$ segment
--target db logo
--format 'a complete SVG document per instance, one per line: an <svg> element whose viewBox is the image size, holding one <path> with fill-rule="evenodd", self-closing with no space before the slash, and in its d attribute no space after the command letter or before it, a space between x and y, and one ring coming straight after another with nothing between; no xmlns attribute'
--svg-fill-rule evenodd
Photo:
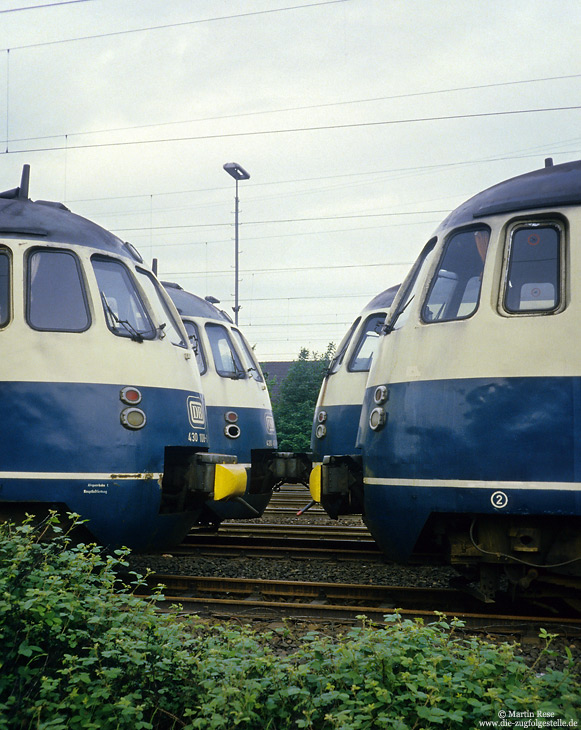
<svg viewBox="0 0 581 730"><path fill-rule="evenodd" d="M189 396L187 400L187 408L189 421L192 428L205 428L205 409L200 397L193 396Z"/></svg>

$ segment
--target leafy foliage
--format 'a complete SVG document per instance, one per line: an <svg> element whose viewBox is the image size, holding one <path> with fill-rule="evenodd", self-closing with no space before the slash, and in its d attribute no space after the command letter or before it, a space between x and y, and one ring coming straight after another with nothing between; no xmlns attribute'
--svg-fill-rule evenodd
<svg viewBox="0 0 581 730"><path fill-rule="evenodd" d="M273 653L272 633L259 634L246 627L207 624L197 617L187 621L155 611L156 596L148 602L134 593L145 579L132 573L129 585L119 580L118 572L127 567L127 550L108 555L94 545L72 545L53 514L39 529L29 521L20 526L0 524L0 729L77 730L255 729L285 730L290 728L360 730L371 728L464 730L486 720L498 720L498 711L547 712L564 722L577 719L581 708L579 669L570 657L565 671L548 670L542 676L523 662L510 644L494 645L459 634L460 621L446 622L443 617L430 624L402 619L396 612L382 628L363 623L338 640L314 632L305 636L300 650L283 657ZM544 632L547 653L553 636ZM49 528L55 537L45 539Z"/></svg>
<svg viewBox="0 0 581 730"><path fill-rule="evenodd" d="M305 348L301 348L297 359L293 362L276 395L273 399L273 412L276 424L279 450L286 451L304 452L310 450L310 439L313 419L316 403L323 378L335 351L335 345L330 342L324 354L311 353Z"/></svg>

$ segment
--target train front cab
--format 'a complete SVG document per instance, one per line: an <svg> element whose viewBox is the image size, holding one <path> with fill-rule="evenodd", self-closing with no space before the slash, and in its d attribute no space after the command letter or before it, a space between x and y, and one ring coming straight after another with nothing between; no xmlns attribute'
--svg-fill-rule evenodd
<svg viewBox="0 0 581 730"><path fill-rule="evenodd" d="M370 301L355 320L342 340L323 380L319 393L314 415L311 438L312 464L313 469L309 480L312 485L320 479L323 464L325 464L326 478L333 481L327 484L325 492L325 510L334 518L341 514L361 514L363 502L363 479L361 450L356 444L357 433L362 401L372 360L387 313L399 287L395 286L384 291ZM313 488L315 498L320 496L320 490Z"/></svg>
<svg viewBox="0 0 581 730"><path fill-rule="evenodd" d="M3 416L0 426L0 513L3 518L44 512L51 507L80 514L94 538L105 545L147 549L179 543L210 496L235 496L244 490L244 477L228 458L209 454L204 400L191 349L173 306L135 250L103 229L71 213L59 204L33 203L22 186L0 196L0 337L3 352L0 368L0 397Z"/></svg>
<svg viewBox="0 0 581 730"><path fill-rule="evenodd" d="M233 455L247 473L247 489L240 499L221 502L207 501L200 521L217 524L226 519L248 519L261 516L269 502L277 479L274 472L273 459L278 444L270 399L263 373L246 338L226 313L216 306L217 300L207 300L184 290L177 284L164 282L164 286L177 308L193 346L204 390L211 444L221 453Z"/></svg>
<svg viewBox="0 0 581 730"><path fill-rule="evenodd" d="M482 597L492 598L503 575L517 590L540 586L560 572L559 581L581 574L581 351L577 343L581 306L577 291L581 276L581 163L570 163L509 180L476 196L451 214L425 248L394 302L372 367L362 409L359 434L364 466L364 520L388 558L406 562L414 553L437 552L478 582Z"/></svg>

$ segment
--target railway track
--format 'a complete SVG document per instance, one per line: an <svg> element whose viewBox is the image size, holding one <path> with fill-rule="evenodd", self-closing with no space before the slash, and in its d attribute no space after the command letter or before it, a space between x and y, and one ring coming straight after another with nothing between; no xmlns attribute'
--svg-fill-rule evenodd
<svg viewBox="0 0 581 730"><path fill-rule="evenodd" d="M330 560L363 560L381 562L385 559L359 515L329 524L329 519L321 506L315 506L299 518L296 513L307 504L309 499L308 491L303 486L287 485L274 493L263 517L257 520L235 521L223 521L217 529L209 527L194 528L179 547L171 552L175 555L201 554L206 555L271 557L315 558ZM292 522L288 519L292 516L296 519Z"/></svg>
<svg viewBox="0 0 581 730"><path fill-rule="evenodd" d="M516 615L512 612L499 612L499 607L486 606L462 592L453 589L290 581L155 574L150 580L165 585L164 601L160 602L160 608L178 604L184 612L216 617L266 619L285 617L316 620L352 621L363 615L376 622L382 622L385 615L396 611L404 618L420 617L427 621L435 620L438 614L461 619L470 630L533 637L537 637L541 628L568 637L581 637L581 621L574 618L536 615L532 612Z"/></svg>
<svg viewBox="0 0 581 730"><path fill-rule="evenodd" d="M470 630L501 633L536 638L541 627L564 636L581 637L581 619L570 616L567 607L557 611L547 603L546 609L532 604L517 607L510 603L485 604L462 589L431 587L427 588L379 584L385 577L363 584L340 582L327 582L250 578L173 574L180 562L152 574L151 580L166 587L162 608L178 603L183 611L219 618L271 619L283 617L318 621L351 622L362 615L381 623L385 615L397 611L404 617L420 617L427 621L436 620L436 613L461 619ZM257 558L314 560L318 563L358 562L362 565L387 562L359 516L331 524L322 509L315 506L298 519L296 513L308 502L308 492L302 487L286 486L274 494L262 518L256 520L223 522L218 530L200 528L193 530L179 548L173 550L169 558L195 558L187 572L196 571L195 556L216 558L218 567L222 558L246 558L255 565ZM437 564L427 556L420 556L416 564L424 566ZM414 579L408 574L406 582Z"/></svg>
<svg viewBox="0 0 581 730"><path fill-rule="evenodd" d="M274 559L288 557L299 559L309 559L345 561L361 561L384 562L384 556L373 541L361 540L362 541L317 538L285 536L280 534L270 537L263 535L257 537L251 534L235 535L213 535L188 537L179 548L172 550L172 555L192 555L197 554L209 556L236 557L249 556Z"/></svg>

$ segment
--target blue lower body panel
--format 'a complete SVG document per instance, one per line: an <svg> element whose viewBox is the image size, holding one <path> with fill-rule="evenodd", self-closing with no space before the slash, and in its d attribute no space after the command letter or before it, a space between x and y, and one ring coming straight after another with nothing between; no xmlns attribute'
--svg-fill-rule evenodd
<svg viewBox="0 0 581 730"><path fill-rule="evenodd" d="M398 560L409 556L430 515L471 516L481 515L581 517L581 378L535 378L445 380L390 384L386 426L375 433L366 427L362 438L365 487L364 496L365 519L374 537L388 555ZM364 412L369 414L373 407L373 388L365 396Z"/></svg>
<svg viewBox="0 0 581 730"><path fill-rule="evenodd" d="M121 384L14 382L0 383L0 407L4 416L0 421L0 512L10 516L10 504L30 505L30 510L58 504L88 520L87 527L97 540L107 546L125 545L133 549L150 549L179 543L201 509L177 514L160 515L162 490L159 475L164 472L165 446L190 446L188 438L197 427L197 442L208 442L204 424L191 423L188 414L188 398L200 398L199 394L165 388L141 388L142 400L138 407L146 413L147 423L141 430L130 430L121 425L120 414L127 407L120 399Z"/></svg>
<svg viewBox="0 0 581 730"><path fill-rule="evenodd" d="M365 484L364 499L364 521L383 552L391 559L404 562L409 558L424 527L432 515L445 515L450 525L459 516L473 517L496 516L503 520L507 517L535 516L578 517L581 513L581 489L541 489L511 488L507 486L455 487L449 486L417 487L391 484Z"/></svg>
<svg viewBox="0 0 581 730"><path fill-rule="evenodd" d="M12 504L32 514L39 514L49 508L65 507L66 511L79 514L86 523L87 528L98 543L111 548L124 546L136 551L154 550L177 545L182 541L197 518L202 507L193 512L181 512L173 514L160 514L161 488L158 479L89 480L39 479L1 479L0 484L0 514L10 517Z"/></svg>
<svg viewBox="0 0 581 730"><path fill-rule="evenodd" d="M360 449L356 448L356 444L361 408L360 404L352 405L340 405L326 406L316 409L311 438L311 448L315 462L322 462L325 455L353 455L360 454ZM317 438L315 434L318 423L317 417L319 410L323 410L328 414L325 423L326 433L323 438Z"/></svg>

